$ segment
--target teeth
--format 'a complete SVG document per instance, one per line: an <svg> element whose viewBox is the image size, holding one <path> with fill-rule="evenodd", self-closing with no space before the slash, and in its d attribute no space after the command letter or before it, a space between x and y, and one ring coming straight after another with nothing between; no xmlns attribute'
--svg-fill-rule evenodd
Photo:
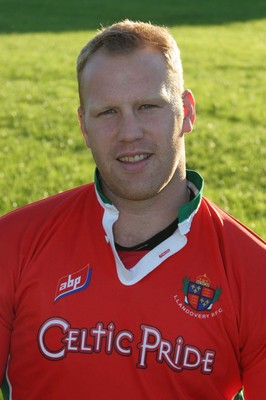
<svg viewBox="0 0 266 400"><path fill-rule="evenodd" d="M138 154L140 155L130 156L125 156L120 158L119 160L123 162L137 162L145 159L148 158L148 155L142 154Z"/></svg>

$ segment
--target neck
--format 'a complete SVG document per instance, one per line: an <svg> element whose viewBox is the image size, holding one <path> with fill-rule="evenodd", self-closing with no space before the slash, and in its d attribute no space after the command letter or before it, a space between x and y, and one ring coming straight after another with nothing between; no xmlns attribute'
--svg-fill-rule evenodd
<svg viewBox="0 0 266 400"><path fill-rule="evenodd" d="M169 185L153 198L141 201L133 201L121 199L114 202L119 211L119 218L114 227L114 235L116 243L125 247L131 247L147 240L165 228L175 220L178 216L178 209L183 205L189 201L189 192L188 192L186 179L185 179L179 183L178 187Z"/></svg>

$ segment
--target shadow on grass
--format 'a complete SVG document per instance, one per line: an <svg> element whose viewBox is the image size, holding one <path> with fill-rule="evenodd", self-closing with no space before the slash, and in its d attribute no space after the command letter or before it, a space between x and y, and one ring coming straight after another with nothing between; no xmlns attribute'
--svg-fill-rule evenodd
<svg viewBox="0 0 266 400"><path fill-rule="evenodd" d="M101 24L106 25L124 18L148 21L169 26L178 25L202 25L221 24L239 21L245 21L253 19L260 19L266 17L266 4L264 0L173 0L97 0L0 0L0 33L54 32L69 31L92 30L98 29Z"/></svg>

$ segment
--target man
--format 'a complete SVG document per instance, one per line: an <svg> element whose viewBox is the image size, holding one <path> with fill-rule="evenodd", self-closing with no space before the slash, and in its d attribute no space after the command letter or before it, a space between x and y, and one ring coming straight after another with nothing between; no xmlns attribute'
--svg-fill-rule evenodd
<svg viewBox="0 0 266 400"><path fill-rule="evenodd" d="M180 399L231 399L244 387L245 399L266 399L264 381L266 369L265 348L265 247L261 239L202 196L203 179L194 171L185 171L184 134L191 131L195 118L195 105L192 93L184 89L180 56L175 42L165 28L126 20L102 30L82 49L77 66L80 100L78 114L82 133L96 163L95 184L86 185L19 209L1 219L0 305L1 379L6 369L5 381L12 400L61 399Z"/></svg>

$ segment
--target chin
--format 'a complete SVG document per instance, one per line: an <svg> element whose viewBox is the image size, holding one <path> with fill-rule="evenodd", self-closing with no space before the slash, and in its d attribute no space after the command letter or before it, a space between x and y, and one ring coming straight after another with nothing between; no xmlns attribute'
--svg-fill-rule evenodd
<svg viewBox="0 0 266 400"><path fill-rule="evenodd" d="M134 186L130 188L127 186L123 186L125 187L120 187L118 191L115 193L118 198L130 201L142 201L150 199L156 196L160 191L160 189L154 187L144 188L146 187L139 188L135 186Z"/></svg>

